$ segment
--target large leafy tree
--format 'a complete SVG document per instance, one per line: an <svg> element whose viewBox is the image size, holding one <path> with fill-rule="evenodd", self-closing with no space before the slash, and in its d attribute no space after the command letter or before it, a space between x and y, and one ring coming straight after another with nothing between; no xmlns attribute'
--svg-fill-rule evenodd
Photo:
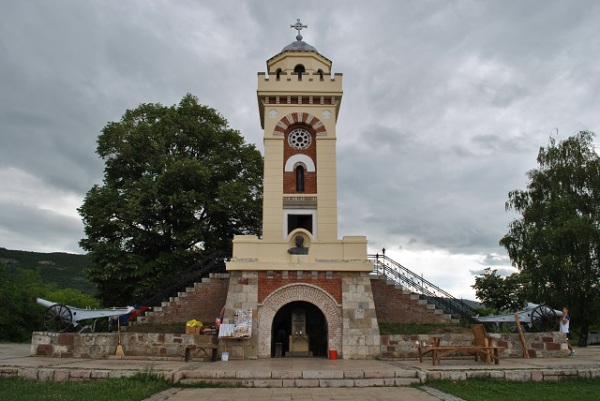
<svg viewBox="0 0 600 401"><path fill-rule="evenodd" d="M90 280L97 284L101 300L105 305L126 304L134 297L147 294L160 283L167 283L182 270L207 255L217 251L231 253L231 241L234 234L259 234L261 218L262 178L262 157L254 145L246 144L239 132L230 128L226 120L213 109L199 104L198 99L188 93L177 106L166 107L159 104L143 104L133 110L127 110L120 121L107 123L98 139L97 153L105 162L103 185L95 185L87 194L79 211L83 218L86 236L79 243L91 256L94 265L87 270Z"/></svg>
<svg viewBox="0 0 600 401"><path fill-rule="evenodd" d="M506 207L522 214L521 218L510 223L509 230L499 243L505 247L512 262L531 283L531 294L535 301L540 301L559 309L566 304L570 307L573 325L580 328L579 346L585 346L590 325L598 321L600 309L600 160L593 146L593 133L584 131L558 143L550 138L549 146L540 148L537 160L539 167L528 172L529 183L526 190L510 191Z"/></svg>
<svg viewBox="0 0 600 401"><path fill-rule="evenodd" d="M484 272L475 278L475 284L471 286L476 290L475 296L482 301L487 308L491 309L494 313L503 312L516 312L522 308L526 300L525 292L527 287L521 280L521 275L514 273L507 277L503 277L494 269L486 268Z"/></svg>

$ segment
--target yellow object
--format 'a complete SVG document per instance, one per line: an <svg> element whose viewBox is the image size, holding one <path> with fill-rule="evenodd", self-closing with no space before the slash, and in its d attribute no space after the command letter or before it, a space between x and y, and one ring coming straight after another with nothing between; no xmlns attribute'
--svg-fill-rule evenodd
<svg viewBox="0 0 600 401"><path fill-rule="evenodd" d="M199 328L203 327L203 323L202 322L195 319L194 319L187 321L186 326L188 327L192 327Z"/></svg>
<svg viewBox="0 0 600 401"><path fill-rule="evenodd" d="M188 334L199 335L201 329L197 327L192 327L186 326L186 330L185 334Z"/></svg>

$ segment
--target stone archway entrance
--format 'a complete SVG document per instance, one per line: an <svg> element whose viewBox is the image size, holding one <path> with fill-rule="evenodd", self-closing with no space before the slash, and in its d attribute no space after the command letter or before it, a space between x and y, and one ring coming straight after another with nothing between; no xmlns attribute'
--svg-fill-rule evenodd
<svg viewBox="0 0 600 401"><path fill-rule="evenodd" d="M323 315L326 326L327 340L327 350L336 350L341 357L342 329L341 305L337 304L334 298L322 289L313 285L302 283L288 285L280 288L269 295L262 303L258 305L258 331L259 335L258 348L258 354L259 358L267 358L271 357L272 346L274 342L273 336L278 327L274 327L275 319L278 312L287 305L295 303L296 306L304 307L310 309L309 305L319 310Z"/></svg>
<svg viewBox="0 0 600 401"><path fill-rule="evenodd" d="M306 356L323 357L327 356L328 339L327 324L324 315L318 307L311 303L303 301L295 301L281 307L273 319L271 334L271 357L293 356ZM298 321L298 317L301 317L303 327L299 330L295 325ZM307 350L301 349L299 351L298 346L302 347L306 346Z"/></svg>

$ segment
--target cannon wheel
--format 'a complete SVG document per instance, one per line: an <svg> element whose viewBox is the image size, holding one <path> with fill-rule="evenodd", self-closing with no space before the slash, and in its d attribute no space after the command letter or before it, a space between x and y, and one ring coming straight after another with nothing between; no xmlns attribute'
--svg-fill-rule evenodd
<svg viewBox="0 0 600 401"><path fill-rule="evenodd" d="M63 332L67 330L72 324L72 313L69 307L59 304L54 304L47 308L44 317L44 324L47 330L54 332Z"/></svg>
<svg viewBox="0 0 600 401"><path fill-rule="evenodd" d="M557 316L555 311L551 308L543 305L539 305L532 310L531 315L531 324L535 331L540 332L554 331L557 321Z"/></svg>

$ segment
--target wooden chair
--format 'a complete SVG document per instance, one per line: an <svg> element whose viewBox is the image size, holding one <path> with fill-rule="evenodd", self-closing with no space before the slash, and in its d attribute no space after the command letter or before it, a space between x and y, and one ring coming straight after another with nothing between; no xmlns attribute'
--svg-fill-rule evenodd
<svg viewBox="0 0 600 401"><path fill-rule="evenodd" d="M474 336L473 345L480 347L488 348L493 346L493 337L487 335L487 333L483 324L473 324L471 328ZM475 352L475 358L481 357L481 360L490 363L492 358L489 351L481 351Z"/></svg>

